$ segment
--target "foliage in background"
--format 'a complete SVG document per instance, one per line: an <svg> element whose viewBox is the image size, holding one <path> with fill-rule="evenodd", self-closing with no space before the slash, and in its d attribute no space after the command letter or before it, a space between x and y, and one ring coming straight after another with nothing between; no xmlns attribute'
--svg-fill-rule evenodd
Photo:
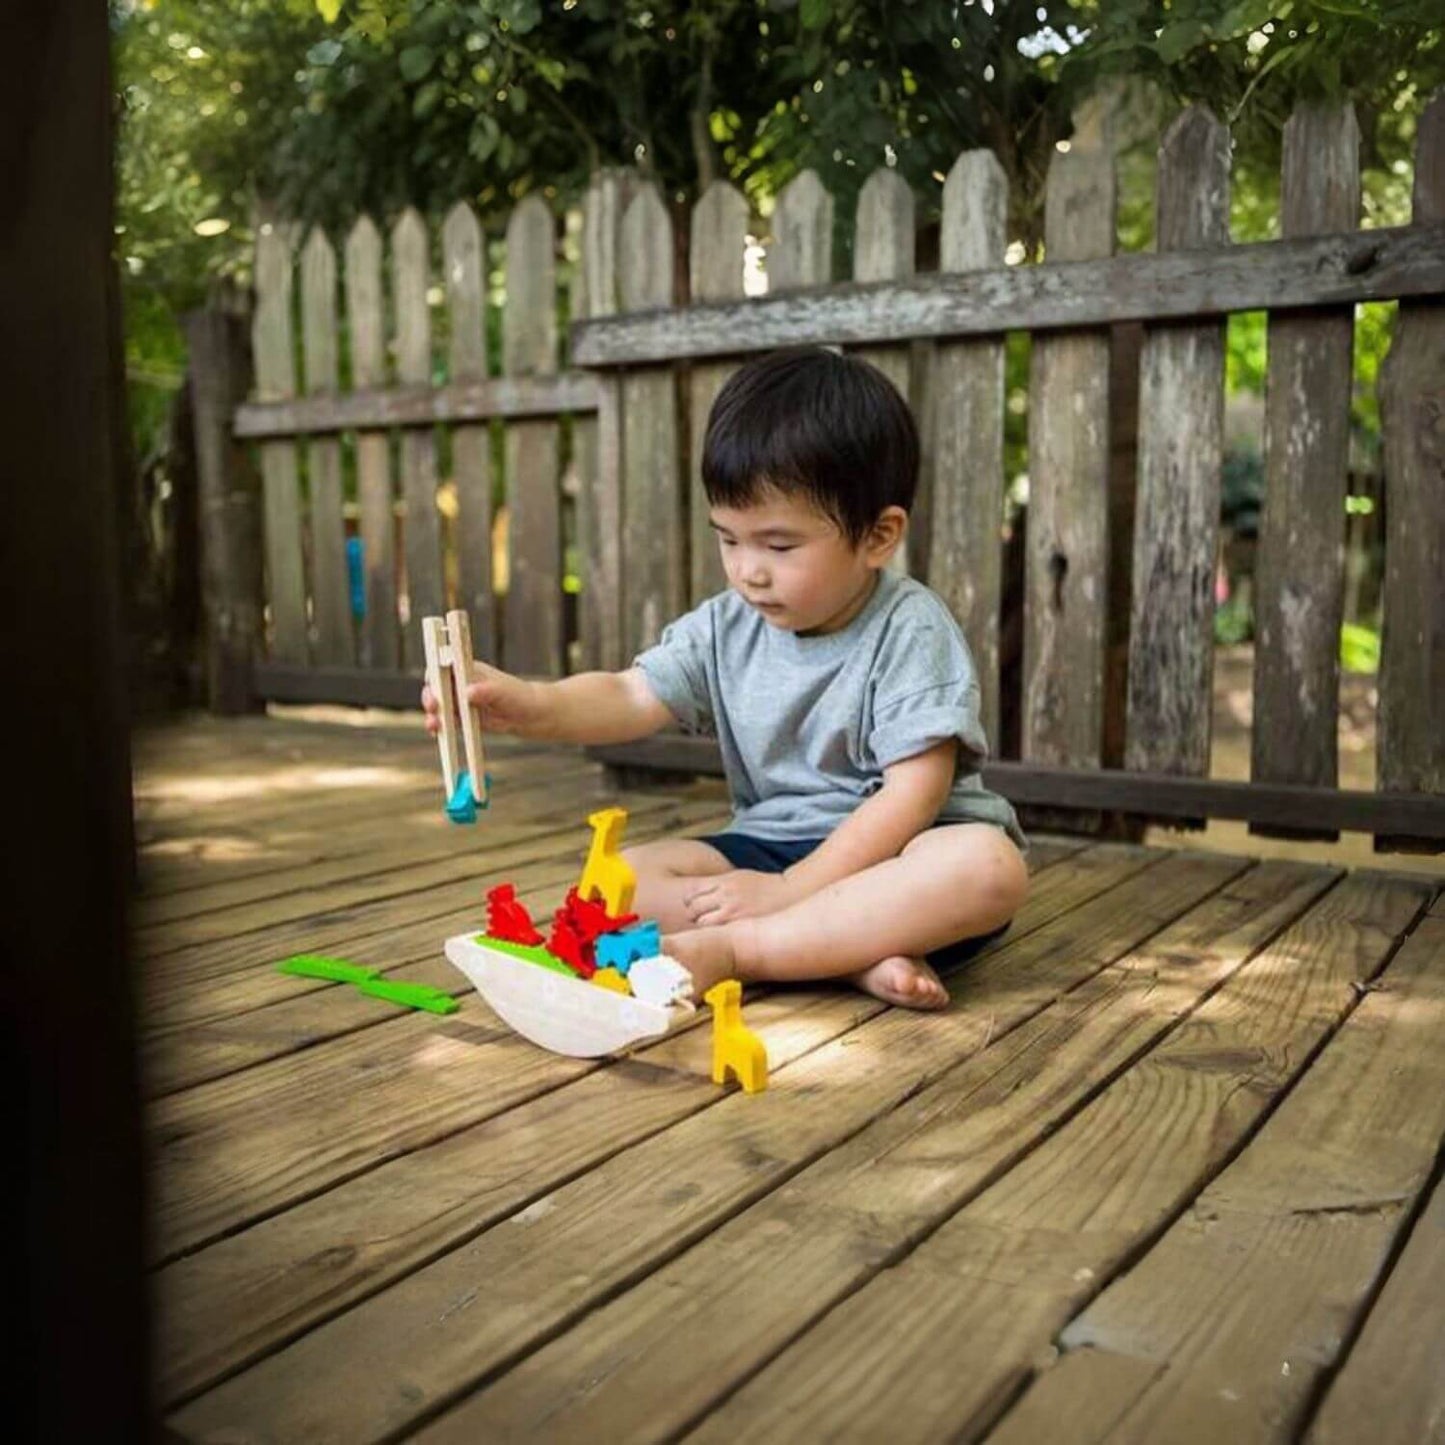
<svg viewBox="0 0 1445 1445"><path fill-rule="evenodd" d="M1037 249L1042 179L1083 98L1104 95L1122 162L1121 245L1132 250L1152 244L1152 153L1161 127L1183 102L1202 100L1235 127L1234 224L1237 240L1269 235L1276 207L1279 130L1297 99L1352 95L1363 133L1368 224L1405 221L1414 116L1445 70L1439 0L826 0L149 0L111 0L121 123L118 202L128 353L143 455L184 362L176 318L221 278L247 279L254 223L264 209L339 228L364 208L384 222L408 202L433 211L467 196L491 222L534 188L561 204L574 201L597 163L639 164L683 208L718 174L742 184L763 217L781 186L806 166L816 168L838 201L840 273L846 274L848 222L860 183L876 164L896 165L920 195L920 223L936 219L945 171L963 148L989 145L1011 180L1011 232L1020 258ZM1263 319L1230 326L1230 385L1257 390L1263 375ZM1366 314L1358 336L1359 380L1373 379L1389 321L1386 307ZM1363 391L1356 421L1375 427L1372 397Z"/></svg>

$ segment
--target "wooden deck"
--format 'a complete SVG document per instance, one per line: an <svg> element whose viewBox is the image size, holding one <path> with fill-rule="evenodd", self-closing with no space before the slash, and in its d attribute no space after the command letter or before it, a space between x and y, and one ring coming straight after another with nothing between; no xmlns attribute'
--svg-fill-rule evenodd
<svg viewBox="0 0 1445 1445"><path fill-rule="evenodd" d="M440 955L445 936L482 922L483 887L509 877L536 913L559 902L587 842L584 815L609 795L599 770L573 753L495 748L495 807L472 831L445 823L433 747L420 733L262 720L186 723L137 741L137 788L144 885L135 930L146 1036L158 1386L177 1438L226 1441L759 1440L1222 1441L1410 1442L1445 1440L1445 902L1432 878L1209 854L1038 840L1032 894L1010 934L950 982L956 1003L945 1016L915 1016L836 988L758 994L746 1008L772 1059L771 1088L754 1098L709 1083L707 1028L691 1027L624 1060L599 1065L548 1055L508 1034ZM274 971L274 962L299 950L339 955L462 995L460 1013L438 1018ZM632 840L721 822L723 795L706 785L625 797Z"/></svg>

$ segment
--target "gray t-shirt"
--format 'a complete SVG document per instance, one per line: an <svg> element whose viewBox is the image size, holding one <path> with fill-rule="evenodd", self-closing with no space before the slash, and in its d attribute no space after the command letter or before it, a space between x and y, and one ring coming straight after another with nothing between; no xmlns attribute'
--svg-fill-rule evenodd
<svg viewBox="0 0 1445 1445"><path fill-rule="evenodd" d="M667 626L659 643L635 659L655 693L688 732L717 736L734 807L733 831L773 840L824 838L883 783L883 769L951 737L959 741L956 779L937 821L981 821L998 825L1023 848L1025 841L1009 802L983 787L978 770L988 750L980 719L977 674L961 631L941 598L917 581L883 570L873 593L854 621L836 633L806 636L773 626L731 589L715 596Z"/></svg>

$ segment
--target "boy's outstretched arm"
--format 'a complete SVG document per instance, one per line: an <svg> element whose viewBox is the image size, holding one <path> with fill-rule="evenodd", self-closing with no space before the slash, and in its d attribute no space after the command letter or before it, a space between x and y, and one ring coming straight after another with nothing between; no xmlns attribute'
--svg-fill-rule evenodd
<svg viewBox="0 0 1445 1445"><path fill-rule="evenodd" d="M475 661L468 699L481 710L483 729L534 739L598 745L631 741L651 735L674 721L671 711L656 697L640 669L580 673L555 682L521 678ZM437 703L425 687L422 696L428 730L434 733L439 727Z"/></svg>
<svg viewBox="0 0 1445 1445"><path fill-rule="evenodd" d="M934 822L952 786L956 769L957 743L951 739L884 769L883 788L866 800L816 850L778 876L742 870L698 881L696 889L684 898L695 924L701 927L772 912L807 898L830 884L898 855L905 845Z"/></svg>

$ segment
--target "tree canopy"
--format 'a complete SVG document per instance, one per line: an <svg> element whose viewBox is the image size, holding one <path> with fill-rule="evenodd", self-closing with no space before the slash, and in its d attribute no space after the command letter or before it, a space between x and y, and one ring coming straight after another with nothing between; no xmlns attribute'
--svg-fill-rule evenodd
<svg viewBox="0 0 1445 1445"><path fill-rule="evenodd" d="M266 211L341 228L363 209L385 218L410 202L435 212L461 197L496 215L534 189L560 204L576 199L596 164L638 164L681 206L720 174L743 186L761 212L791 176L814 167L847 215L862 179L879 163L898 167L922 198L921 220L937 213L943 176L961 149L984 144L996 151L1011 181L1013 236L1035 245L1042 181L1055 146L1069 139L1078 105L1103 87L1119 87L1144 122L1124 144L1125 163L1146 174L1168 109L1201 99L1235 127L1235 235L1267 235L1274 211L1279 130L1298 99L1349 94L1364 133L1369 218L1376 224L1406 219L1413 118L1445 72L1439 0L829 0L226 0L111 0L121 123L118 234L133 379L174 382L182 356L173 316L200 301L216 276L246 274L255 220ZM1128 188L1121 223L1125 246L1147 245L1153 225L1148 184Z"/></svg>

